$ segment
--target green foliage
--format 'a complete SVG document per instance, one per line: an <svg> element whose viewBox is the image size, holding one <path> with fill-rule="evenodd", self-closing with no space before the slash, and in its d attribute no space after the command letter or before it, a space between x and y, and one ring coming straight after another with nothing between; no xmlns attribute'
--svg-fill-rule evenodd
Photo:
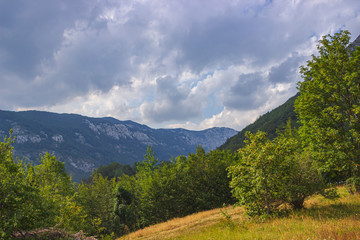
<svg viewBox="0 0 360 240"><path fill-rule="evenodd" d="M16 232L22 232L42 227L55 227L71 231L83 230L87 234L111 238L145 226L172 218L184 216L195 212L217 207L234 202L229 186L226 169L236 161L236 155L223 151L214 151L206 153L202 147L197 147L197 152L186 157L180 156L170 162L159 162L151 148L149 147L142 163L137 164L137 174L132 176L122 175L118 179L103 177L97 170L93 174L89 183L74 184L65 170L64 163L58 161L55 156L47 153L42 156L37 166L25 165L18 161L13 161L11 137L0 144L1 150L0 174L1 178L0 193L0 211L2 219L7 220L0 222L2 238L10 238Z"/></svg>
<svg viewBox="0 0 360 240"><path fill-rule="evenodd" d="M357 192L360 192L360 177L357 177L356 176L348 178L346 182L346 186L349 192L349 193L353 194Z"/></svg>
<svg viewBox="0 0 360 240"><path fill-rule="evenodd" d="M135 230L136 223L135 212L134 199L134 195L119 184L115 187L115 199L111 222L112 222L112 229L115 234L119 236L126 234L130 232L130 230Z"/></svg>
<svg viewBox="0 0 360 240"><path fill-rule="evenodd" d="M294 209L299 209L303 208L303 204L306 198L316 193L320 193L328 196L326 197L331 199L332 195L326 194L325 189L328 188L323 179L323 178L318 170L316 165L309 152L303 150L301 144L301 139L298 133L298 129L292 128L291 120L289 120L283 130L278 132L279 137L274 140L277 144L282 144L281 141L293 141L294 147L295 148L293 153L286 156L288 159L290 167L288 172L289 176L286 190L285 202L290 204Z"/></svg>
<svg viewBox="0 0 360 240"><path fill-rule="evenodd" d="M78 224L84 221L81 209L74 201L75 187L65 169L64 163L57 160L56 157L48 153L46 153L41 157L40 164L35 166L28 165L26 181L40 193L40 202L42 207L41 211L42 215L40 222L42 227L51 227L55 226L64 228L70 230L78 230Z"/></svg>
<svg viewBox="0 0 360 240"><path fill-rule="evenodd" d="M10 239L13 233L17 231L26 230L39 226L38 222L34 221L34 218L39 219L40 215L37 211L40 207L38 203L39 199L39 194L37 190L29 185L25 180L26 173L25 170L25 166L20 162L15 162L13 158L13 149L11 145L13 143L12 132L10 132L10 137L5 137L4 141L0 143L0 220L0 239Z"/></svg>
<svg viewBox="0 0 360 240"><path fill-rule="evenodd" d="M246 210L249 215L258 215L269 214L275 211L279 205L283 203L284 195L283 189L288 181L288 174L286 174L290 166L285 156L294 151L294 147L292 143L284 143L280 145L268 140L264 132L259 131L258 133L254 134L247 133L248 141L247 139L245 148L239 149L240 160L236 165L229 167L229 174L232 178L230 185L233 189L234 196L239 200L239 204L244 205Z"/></svg>
<svg viewBox="0 0 360 240"><path fill-rule="evenodd" d="M328 181L339 181L354 176L359 176L360 150L360 87L360 48L356 47L352 52L353 46L349 45L350 35L349 31L341 31L333 36L328 35L323 37L319 42L318 48L319 54L318 56L313 55L311 60L307 62L307 66L301 66L300 71L304 80L298 83L298 88L301 93L295 103L295 109L298 114L302 125L300 131L304 144L312 153L312 157L317 160L319 168Z"/></svg>
<svg viewBox="0 0 360 240"><path fill-rule="evenodd" d="M135 177L136 184L134 193L137 199L137 206L139 214L138 223L139 226L144 226L148 225L153 222L157 222L158 215L153 214L153 208L159 203L157 197L158 191L156 191L157 183L157 171L156 171L159 167L158 163L159 159L155 158L155 154L150 146L149 146L145 155L144 156L144 161L137 164L137 173Z"/></svg>
<svg viewBox="0 0 360 240"><path fill-rule="evenodd" d="M141 173L141 174L145 174L145 175L153 173L158 167L158 165L159 159L155 158L155 154L151 146L148 146L146 153L144 156L144 158L143 162L139 163L136 165L137 171Z"/></svg>
<svg viewBox="0 0 360 240"><path fill-rule="evenodd" d="M124 174L131 176L135 174L135 169L134 169L129 165L125 165L115 162L105 166L101 165L100 166L96 171L104 177L106 177L109 179L116 178L121 176Z"/></svg>
<svg viewBox="0 0 360 240"><path fill-rule="evenodd" d="M229 167L229 175L231 178L230 186L234 195L238 200L240 205L244 205L246 210L249 215L256 215L271 214L277 211L279 206L284 203L288 203L297 209L302 208L305 199L315 193L320 192L325 188L321 176L306 153L301 152L296 130L291 128L291 123L289 122L284 131L274 140L268 140L265 133L260 131L255 134L247 133L248 139L244 148L239 149L239 161L233 166Z"/></svg>
<svg viewBox="0 0 360 240"><path fill-rule="evenodd" d="M290 156L291 160L291 175L288 179L287 187L285 190L285 202L290 204L294 209L300 209L304 207L304 201L310 196L314 194L319 193L328 198L332 198L332 196L337 193L335 192L331 195L327 192L325 190L327 186L324 182L322 177L311 158L309 153L305 152L297 152Z"/></svg>
<svg viewBox="0 0 360 240"><path fill-rule="evenodd" d="M11 136L0 143L0 178L1 182L0 187L0 214L1 218L0 225L0 230L1 238L6 239L16 232L22 232L41 227L62 227L69 230L74 230L78 223L82 221L81 210L73 201L74 189L71 179L66 172L63 163L57 161L55 157L49 154L45 154L41 159L41 164L36 166L26 165L19 161L14 161L12 153L12 148L11 144L13 141Z"/></svg>
<svg viewBox="0 0 360 240"><path fill-rule="evenodd" d="M229 181L226 168L235 162L235 155L224 151L213 151L206 154L203 148L198 147L197 152L186 157L181 155L170 162L159 163L150 147L144 158L144 162L137 164L137 173L134 177L122 176L119 180L119 185L134 196L133 202L125 207L132 208L137 227L142 227L176 217L181 217L196 212L222 206L224 203L229 204L234 202L229 186ZM131 230L133 227L128 225Z"/></svg>
<svg viewBox="0 0 360 240"><path fill-rule="evenodd" d="M109 180L96 172L92 175L92 179L91 183L86 183L82 182L77 189L76 200L77 204L81 207L84 212L85 219L84 226L82 226L83 230L87 233L91 235L95 235L110 234L111 224L111 215L113 211L114 201L114 190L116 185L115 178Z"/></svg>
<svg viewBox="0 0 360 240"><path fill-rule="evenodd" d="M227 176L227 168L235 162L237 155L233 154L228 151L221 151L217 150L207 153L199 146L195 154L193 153L188 156L185 163L186 169L185 176L187 181L186 186L191 189L187 192L189 206L193 206L191 212L210 209L222 206L222 204L229 204L234 202L229 185L229 179Z"/></svg>

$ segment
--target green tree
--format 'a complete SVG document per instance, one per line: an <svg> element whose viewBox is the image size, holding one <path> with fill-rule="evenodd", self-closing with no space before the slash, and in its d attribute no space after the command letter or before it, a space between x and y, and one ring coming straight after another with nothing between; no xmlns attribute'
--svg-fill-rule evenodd
<svg viewBox="0 0 360 240"><path fill-rule="evenodd" d="M134 207L134 196L131 192L127 190L119 183L115 189L115 199L114 206L112 214L112 230L118 237L125 234L132 230L135 230L136 222Z"/></svg>
<svg viewBox="0 0 360 240"><path fill-rule="evenodd" d="M96 168L96 172L101 174L104 177L108 177L108 179L116 178L121 176L124 174L131 176L135 174L135 170L129 165L124 165L117 162L113 162L108 165L104 166L100 165L100 166L97 170Z"/></svg>
<svg viewBox="0 0 360 240"><path fill-rule="evenodd" d="M243 205L249 215L256 215L269 214L277 210L277 207L283 203L284 195L283 189L288 181L289 174L287 172L290 166L286 156L293 153L295 145L293 142L282 142L277 144L267 139L264 132L259 131L255 134L246 133L249 140L246 141L245 147L239 150L239 162L233 166L229 167L229 174L231 177L230 185L233 189L234 196L239 200L239 204Z"/></svg>
<svg viewBox="0 0 360 240"><path fill-rule="evenodd" d="M246 140L245 147L239 149L239 161L234 165L228 168L231 179L230 185L234 195L238 200L240 205L244 205L246 210L249 215L256 215L271 214L277 211L279 206L284 203L288 203L296 209L301 209L306 198L316 193L321 193L325 186L320 175L315 167L311 158L307 158L307 155L301 151L300 144L297 138L295 129L291 129L291 124L288 123L287 128L274 140L268 140L264 132L259 131L255 134L247 133L248 140Z"/></svg>
<svg viewBox="0 0 360 240"><path fill-rule="evenodd" d="M57 227L69 230L80 230L84 220L83 212L80 206L75 201L75 185L72 183L71 178L66 171L64 163L58 160L55 156L48 153L46 153L41 157L40 164L35 166L29 165L27 169L26 181L40 193L40 200L42 217L38 221L41 225L41 227Z"/></svg>
<svg viewBox="0 0 360 240"><path fill-rule="evenodd" d="M74 187L71 181L65 170L64 163L59 162L56 157L47 153L41 157L41 164L35 166L23 164L20 160L13 160L12 145L13 140L11 136L0 143L0 215L1 219L0 224L0 235L1 239L5 239L9 238L16 232L22 234L29 230L41 227L60 227L69 230L80 230L75 227L80 224L83 219L81 208L73 201L74 191Z"/></svg>
<svg viewBox="0 0 360 240"><path fill-rule="evenodd" d="M231 190L229 186L229 179L227 175L227 168L235 162L237 154L233 154L229 151L225 151L216 150L206 153L204 149L200 146L198 146L196 152L189 154L186 160L185 175L187 179L187 190L186 194L188 197L188 202L189 212L196 212L220 207L224 204L230 204L234 202L234 199L231 194Z"/></svg>
<svg viewBox="0 0 360 240"><path fill-rule="evenodd" d="M302 149L301 143L301 139L296 128L292 128L291 118L289 119L286 126L282 130L278 130L278 137L274 140L278 145L279 142L292 140L294 144L295 150L294 152L286 157L289 164L289 170L284 174L289 174L284 191L285 197L284 201L290 204L295 209L300 209L304 207L304 202L306 198L316 193L320 193L327 197L331 197L330 193L334 192L332 188L328 188L328 192L324 190L328 187L325 183L316 165L309 152Z"/></svg>
<svg viewBox="0 0 360 240"><path fill-rule="evenodd" d="M158 202L158 197L159 191L154 189L158 183L156 179L156 173L159 167L158 160L155 156L155 154L150 145L147 149L143 162L137 163L136 167L137 173L135 177L135 194L137 207L138 211L137 212L138 219L137 219L139 227L143 227L160 221L157 214L155 214L156 207L155 207Z"/></svg>
<svg viewBox="0 0 360 240"><path fill-rule="evenodd" d="M307 66L301 66L300 71L302 75L303 81L298 83L298 87L300 95L295 102L295 109L299 116L301 124L300 131L305 146L309 149L312 154L312 158L316 160L321 171L328 181L337 181L352 177L355 183L359 177L360 148L360 48L349 45L350 35L348 31L341 31L333 36L328 35L323 37L319 42L318 47L318 55L313 55L311 60L307 61Z"/></svg>
<svg viewBox="0 0 360 240"><path fill-rule="evenodd" d="M221 151L217 150L206 153L203 148L199 146L195 154L191 154L187 157L183 156L179 156L169 162L163 162L159 163L152 149L148 148L147 154L144 157L144 162L137 164L137 174L133 177L125 175L119 178L119 185L134 196L132 204L134 213L138 227L142 227L176 217L181 217L196 212L214 208L220 207L224 204L230 204L235 202L229 187L229 179L227 176L227 167L234 163L237 155L233 154L229 151ZM126 209L128 206L121 205Z"/></svg>
<svg viewBox="0 0 360 240"><path fill-rule="evenodd" d="M114 190L116 185L115 178L109 180L96 172L91 176L92 180L90 183L86 183L82 182L77 189L76 200L77 204L81 207L84 212L85 218L85 224L82 230L91 235L98 235L96 236L111 234L111 216L113 211L114 201Z"/></svg>
<svg viewBox="0 0 360 240"><path fill-rule="evenodd" d="M11 144L13 143L12 133L10 130L10 137L5 137L4 141L0 143L0 220L0 239L11 239L15 232L20 232L41 226L37 220L41 219L42 215L41 209L39 192L33 187L26 182L26 167L23 163L14 161L13 156L13 148Z"/></svg>

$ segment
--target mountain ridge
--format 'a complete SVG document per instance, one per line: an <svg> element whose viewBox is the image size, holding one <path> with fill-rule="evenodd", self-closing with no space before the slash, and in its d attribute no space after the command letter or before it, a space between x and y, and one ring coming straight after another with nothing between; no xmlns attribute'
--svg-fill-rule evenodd
<svg viewBox="0 0 360 240"><path fill-rule="evenodd" d="M246 138L245 133L248 131L252 133L256 133L259 130L263 131L267 133L268 138L272 139L277 136L277 130L279 130L286 125L287 120L291 120L292 127L299 127L299 123L297 121L297 116L294 110L294 103L299 94L298 92L297 94L287 100L286 102L270 111L261 116L256 120L252 123L248 125L240 131L235 135L227 139L225 143L218 147L219 150L227 150L236 151L240 148L244 146L244 141Z"/></svg>
<svg viewBox="0 0 360 240"><path fill-rule="evenodd" d="M74 180L78 181L82 178L87 176L97 167L114 162L131 165L138 161L142 161L147 148L150 144L158 158L162 161L168 161L173 157L180 155L186 155L196 150L196 146L200 145L206 150L214 149L224 143L227 139L238 132L234 129L217 127L198 131L194 131L180 128L174 129L154 129L130 120L122 121L111 117L95 118L69 113L56 113L32 110L19 112L0 110L0 138L9 134L9 130L13 128L13 134L16 138L14 145L15 149L15 156L23 157L37 164L41 155L46 152L50 152L58 157L60 161L65 162L66 169L73 175Z"/></svg>

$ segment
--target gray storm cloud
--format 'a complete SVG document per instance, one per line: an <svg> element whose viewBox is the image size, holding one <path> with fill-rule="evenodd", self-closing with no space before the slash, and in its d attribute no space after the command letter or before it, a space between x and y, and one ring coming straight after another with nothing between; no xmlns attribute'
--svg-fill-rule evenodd
<svg viewBox="0 0 360 240"><path fill-rule="evenodd" d="M155 101L148 103L144 103L141 107L141 112L145 118L147 118L157 122L169 121L174 120L186 120L195 118L199 118L201 115L201 104L197 101L192 101L193 99L190 89L185 86L178 86L176 80L171 77L167 76L165 77L161 77L156 80Z"/></svg>
<svg viewBox="0 0 360 240"><path fill-rule="evenodd" d="M142 122L158 126L171 122L180 124L195 120L203 127L208 127L216 121L216 125L224 125L240 128L251 119L250 115L260 114L294 94L299 80L298 67L305 62L316 49L315 44L322 35L344 29L350 30L355 38L360 32L360 2L356 0L330 1L291 1L283 0L267 1L263 0L249 1L183 1L110 1L81 0L73 1L22 0L18 1L5 0L0 2L0 109L36 109L75 112L83 114L99 113L121 118L137 119ZM214 116L207 119L202 116ZM123 116L118 109L123 109Z"/></svg>

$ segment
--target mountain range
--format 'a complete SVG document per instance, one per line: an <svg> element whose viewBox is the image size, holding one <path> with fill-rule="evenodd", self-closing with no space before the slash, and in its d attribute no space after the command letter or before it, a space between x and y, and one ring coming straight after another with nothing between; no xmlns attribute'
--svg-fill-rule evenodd
<svg viewBox="0 0 360 240"><path fill-rule="evenodd" d="M185 155L195 151L199 144L206 150L216 149L230 137L236 134L236 130L228 128L212 128L201 131L193 131L182 129L153 129L147 126L131 121L120 121L112 117L94 118L73 114L61 114L39 111L23 111L17 112L0 110L0 136L2 140L13 128L13 134L16 138L14 145L14 155L35 163L39 162L40 156L46 152L53 154L61 161L65 162L65 166L75 181L79 181L83 178L90 175L92 171L101 165L105 165L115 162L131 165L142 160L148 146L152 146L157 158L162 161L168 161L179 155Z"/></svg>

